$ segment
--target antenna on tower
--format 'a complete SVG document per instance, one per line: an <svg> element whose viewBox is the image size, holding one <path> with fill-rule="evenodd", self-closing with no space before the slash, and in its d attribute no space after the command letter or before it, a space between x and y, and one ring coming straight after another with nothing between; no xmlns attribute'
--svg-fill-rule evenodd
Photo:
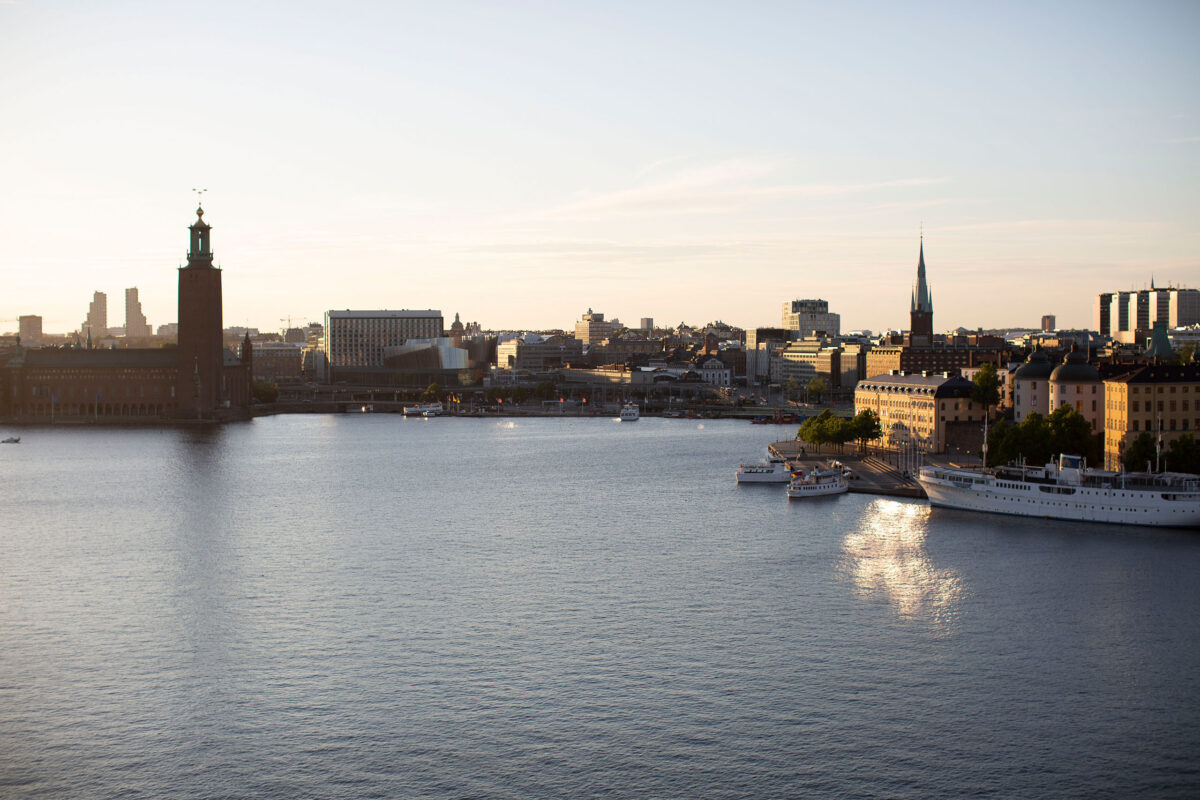
<svg viewBox="0 0 1200 800"><path fill-rule="evenodd" d="M196 193L198 197L198 204L202 206L202 195L207 192L206 188L199 189L193 188L192 191Z"/></svg>

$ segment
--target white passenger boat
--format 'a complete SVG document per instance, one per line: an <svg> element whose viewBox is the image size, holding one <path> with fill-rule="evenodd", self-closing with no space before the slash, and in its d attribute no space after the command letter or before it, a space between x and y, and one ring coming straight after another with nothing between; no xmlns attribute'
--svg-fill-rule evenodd
<svg viewBox="0 0 1200 800"><path fill-rule="evenodd" d="M625 403L620 410L619 418L621 422L630 421L637 421L640 417L640 411L638 406L633 403Z"/></svg>
<svg viewBox="0 0 1200 800"><path fill-rule="evenodd" d="M849 486L846 476L842 469L819 469L815 470L798 470L792 473L787 490L787 496L791 499L798 499L811 497L847 493Z"/></svg>
<svg viewBox="0 0 1200 800"><path fill-rule="evenodd" d="M788 483L791 478L791 473L784 458L772 456L757 464L739 464L735 477L737 483Z"/></svg>
<svg viewBox="0 0 1200 800"><path fill-rule="evenodd" d="M1060 455L1057 461L1040 468L1012 467L973 470L925 466L920 469L918 479L934 507L1070 520L1155 526L1200 527L1200 476L1180 473L1122 473L1088 469L1080 456Z"/></svg>
<svg viewBox="0 0 1200 800"><path fill-rule="evenodd" d="M441 414L444 410L441 403L437 403L427 404L429 403L412 406L406 406L402 409L405 417L415 416L432 416L426 412L432 411Z"/></svg>

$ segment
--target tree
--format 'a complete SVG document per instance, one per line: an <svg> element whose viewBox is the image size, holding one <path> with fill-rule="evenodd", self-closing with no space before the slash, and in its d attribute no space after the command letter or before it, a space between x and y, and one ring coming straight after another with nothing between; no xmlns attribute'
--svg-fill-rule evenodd
<svg viewBox="0 0 1200 800"><path fill-rule="evenodd" d="M974 376L972 394L973 401L983 406L986 416L991 406L998 405L1000 398L1000 388L1001 382L994 365L989 363L983 365Z"/></svg>
<svg viewBox="0 0 1200 800"><path fill-rule="evenodd" d="M549 400L554 398L557 394L556 387L553 381L547 380L539 383L534 389L534 393L540 400Z"/></svg>
<svg viewBox="0 0 1200 800"><path fill-rule="evenodd" d="M1122 466L1127 471L1152 471L1156 457L1156 446L1154 438L1150 432L1142 432L1129 445L1122 456Z"/></svg>
<svg viewBox="0 0 1200 800"><path fill-rule="evenodd" d="M806 391L810 394L815 394L819 404L821 395L828 389L828 385L826 381L823 377L818 375L809 380L806 387Z"/></svg>
<svg viewBox="0 0 1200 800"><path fill-rule="evenodd" d="M852 418L853 434L853 439L863 445L868 441L879 439L882 435L881 421L878 415L873 410L865 409Z"/></svg>
<svg viewBox="0 0 1200 800"><path fill-rule="evenodd" d="M797 438L816 447L819 452L822 445L831 441L828 437L831 432L830 422L833 418L832 411L827 409L818 416L807 419L800 427L797 433Z"/></svg>
<svg viewBox="0 0 1200 800"><path fill-rule="evenodd" d="M1200 474L1200 444L1192 434L1185 434L1170 442L1166 455L1166 469L1175 472L1195 473Z"/></svg>
<svg viewBox="0 0 1200 800"><path fill-rule="evenodd" d="M433 382L424 390L420 396L420 400L427 402L431 402L440 401L444 395L442 388L438 383Z"/></svg>
<svg viewBox="0 0 1200 800"><path fill-rule="evenodd" d="M278 386L275 382L267 380L261 380L253 382L252 391L252 397L255 402L264 403L273 403L278 400L279 392Z"/></svg>
<svg viewBox="0 0 1200 800"><path fill-rule="evenodd" d="M1068 405L1062 405L1047 417L1050 437L1049 445L1052 456L1061 453L1082 455L1090 461L1096 463L1098 449L1090 424L1079 411Z"/></svg>
<svg viewBox="0 0 1200 800"><path fill-rule="evenodd" d="M799 383L797 379L794 375L790 375L784 385L788 400L793 399L795 393L799 388Z"/></svg>

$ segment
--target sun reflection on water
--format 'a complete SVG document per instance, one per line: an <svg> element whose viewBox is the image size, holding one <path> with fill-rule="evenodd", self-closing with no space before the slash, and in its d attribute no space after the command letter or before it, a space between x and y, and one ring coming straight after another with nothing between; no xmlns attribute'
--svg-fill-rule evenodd
<svg viewBox="0 0 1200 800"><path fill-rule="evenodd" d="M857 531L847 535L843 543L845 568L858 594L885 599L897 615L907 619L924 620L945 633L958 614L964 593L963 579L956 570L936 567L930 560L925 550L929 506L882 499L872 502L866 509Z"/></svg>

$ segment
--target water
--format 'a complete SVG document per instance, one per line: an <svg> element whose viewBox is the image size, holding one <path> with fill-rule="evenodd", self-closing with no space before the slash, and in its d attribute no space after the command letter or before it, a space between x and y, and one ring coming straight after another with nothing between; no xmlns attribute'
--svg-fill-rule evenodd
<svg viewBox="0 0 1200 800"><path fill-rule="evenodd" d="M791 429L731 422L670 420L408 420L388 415L274 417L213 431L30 429L0 451L0 538L0 797L665 797L1195 797L1200 789L1200 534L931 511L919 503L855 495L788 503L781 487L735 486L733 468Z"/></svg>

